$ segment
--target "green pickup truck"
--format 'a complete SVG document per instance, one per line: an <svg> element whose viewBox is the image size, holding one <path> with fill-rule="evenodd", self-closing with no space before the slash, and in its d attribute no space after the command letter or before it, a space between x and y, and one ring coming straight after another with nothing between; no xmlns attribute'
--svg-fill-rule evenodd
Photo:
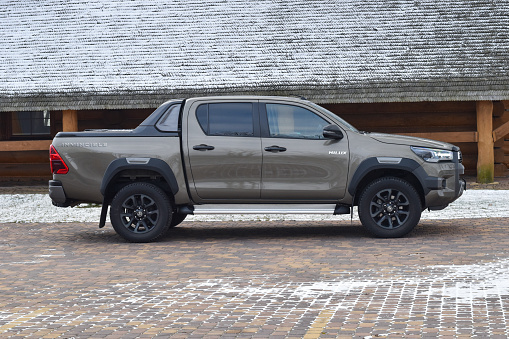
<svg viewBox="0 0 509 339"><path fill-rule="evenodd" d="M304 99L266 96L223 96L219 97L202 97L167 101L134 130L95 130L80 132L61 132L56 135L50 148L50 157L53 179L49 183L49 194L55 206L67 207L85 203L103 204L99 227L105 226L108 209L112 226L119 235L131 242L146 242L153 241L184 220L188 214L237 213L315 213L350 214L357 205L361 223L376 237L402 237L418 225L423 209L438 210L444 208L463 194L465 183L460 177L464 170L461 153L458 147L447 143L412 137L362 132L326 109Z"/></svg>

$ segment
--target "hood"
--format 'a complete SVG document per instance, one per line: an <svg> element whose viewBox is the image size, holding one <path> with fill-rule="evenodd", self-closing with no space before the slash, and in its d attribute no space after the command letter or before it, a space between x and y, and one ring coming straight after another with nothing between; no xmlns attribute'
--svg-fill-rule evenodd
<svg viewBox="0 0 509 339"><path fill-rule="evenodd" d="M442 149L447 150L453 150L454 145L444 142L422 138L408 136L388 134L376 133L370 133L366 135L382 143L392 144L414 146L425 147Z"/></svg>

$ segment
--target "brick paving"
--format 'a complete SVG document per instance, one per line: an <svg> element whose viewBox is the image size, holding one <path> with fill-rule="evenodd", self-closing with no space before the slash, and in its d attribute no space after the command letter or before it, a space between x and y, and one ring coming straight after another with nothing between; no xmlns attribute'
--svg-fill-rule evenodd
<svg viewBox="0 0 509 339"><path fill-rule="evenodd" d="M321 221L247 222L185 222L160 241L148 244L129 244L118 237L110 227L99 230L95 224L62 223L48 224L1 224L0 252L0 337L25 338L334 338L436 338L505 338L509 336L509 235L509 218L422 221L407 239L372 239L358 223Z"/></svg>

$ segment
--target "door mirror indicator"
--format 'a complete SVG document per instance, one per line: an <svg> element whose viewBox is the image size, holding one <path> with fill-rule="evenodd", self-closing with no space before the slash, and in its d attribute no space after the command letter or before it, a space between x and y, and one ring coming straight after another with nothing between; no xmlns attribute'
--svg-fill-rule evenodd
<svg viewBox="0 0 509 339"><path fill-rule="evenodd" d="M344 137L343 133L340 128L336 125L332 124L325 126L323 130L323 136L328 139L331 139L340 140Z"/></svg>

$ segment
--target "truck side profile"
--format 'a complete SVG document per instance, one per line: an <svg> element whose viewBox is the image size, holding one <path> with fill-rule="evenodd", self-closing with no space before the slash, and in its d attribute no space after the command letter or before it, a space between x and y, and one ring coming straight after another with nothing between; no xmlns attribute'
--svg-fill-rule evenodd
<svg viewBox="0 0 509 339"><path fill-rule="evenodd" d="M49 183L49 193L54 205L64 207L87 203L102 204L100 227L104 227L108 210L112 226L119 235L131 242L146 242L153 241L184 220L187 215L201 213L316 213L349 214L356 205L362 224L376 237L402 237L418 225L423 209L438 210L444 208L463 194L465 183L460 177L464 170L459 148L451 144L425 139L385 134L361 132L336 115L305 99L264 96L192 97L184 100L170 100L159 107L134 130L96 130L80 132L61 132L56 135L50 148L50 157L53 179Z"/></svg>

